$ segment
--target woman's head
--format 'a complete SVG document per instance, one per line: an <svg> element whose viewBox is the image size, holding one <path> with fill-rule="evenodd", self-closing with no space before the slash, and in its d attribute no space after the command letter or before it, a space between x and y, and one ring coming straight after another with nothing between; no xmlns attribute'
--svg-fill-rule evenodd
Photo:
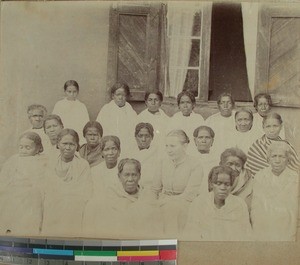
<svg viewBox="0 0 300 265"><path fill-rule="evenodd" d="M195 98L194 94L188 91L182 91L182 92L178 94L177 99L178 106L180 110L184 116L190 116L195 106L196 101Z"/></svg>
<svg viewBox="0 0 300 265"><path fill-rule="evenodd" d="M61 153L61 157L63 161L68 162L72 160L76 151L79 151L80 146L79 143L79 137L76 131L72 129L64 129L58 134L57 141L57 145Z"/></svg>
<svg viewBox="0 0 300 265"><path fill-rule="evenodd" d="M267 156L268 162L270 165L272 169L272 171L275 175L279 175L284 171L288 164L290 160L292 153L291 146L290 148L289 144L284 141L276 141L272 143L271 144L267 150Z"/></svg>
<svg viewBox="0 0 300 265"><path fill-rule="evenodd" d="M238 176L238 173L229 167L225 166L217 166L212 168L209 174L208 179L208 189L209 191L213 191L214 193L215 202L218 201L223 201L227 198L231 191L234 182L236 177Z"/></svg>
<svg viewBox="0 0 300 265"><path fill-rule="evenodd" d="M231 94L226 92L225 92L221 94L220 94L217 102L219 110L221 115L225 117L229 117L232 115L232 111L235 105L234 99L233 99Z"/></svg>
<svg viewBox="0 0 300 265"><path fill-rule="evenodd" d="M43 148L41 139L39 135L37 133L33 132L24 132L19 138L19 156L25 157L26 156L33 156L42 152L43 152Z"/></svg>
<svg viewBox="0 0 300 265"><path fill-rule="evenodd" d="M94 147L100 144L100 141L103 135L103 129L100 123L96 121L90 121L84 126L83 131L83 135L85 138L89 146Z"/></svg>
<svg viewBox="0 0 300 265"><path fill-rule="evenodd" d="M139 161L135 159L131 159L127 158L121 160L118 165L118 173L119 179L125 191L129 194L134 194L138 192L138 183L140 179L141 175L141 165Z"/></svg>
<svg viewBox="0 0 300 265"><path fill-rule="evenodd" d="M144 122L137 124L135 128L135 138L137 143L140 150L149 148L154 136L154 131L153 126L149 123L142 123Z"/></svg>
<svg viewBox="0 0 300 265"><path fill-rule="evenodd" d="M235 112L235 119L236 127L237 131L241 132L245 132L249 131L252 127L253 121L253 114L251 110L247 109L241 109Z"/></svg>
<svg viewBox="0 0 300 265"><path fill-rule="evenodd" d="M101 140L101 147L102 155L105 160L107 165L116 165L118 159L120 155L121 149L119 137L110 135L108 136L104 136Z"/></svg>
<svg viewBox="0 0 300 265"><path fill-rule="evenodd" d="M280 115L276 113L268 113L263 119L263 129L267 138L271 139L275 139L278 138L279 135L282 128L282 123L283 123L282 119Z"/></svg>
<svg viewBox="0 0 300 265"><path fill-rule="evenodd" d="M166 141L166 149L167 153L172 160L174 161L178 161L186 155L186 149L189 142L190 142L188 137L184 131L182 130L172 130L167 134Z"/></svg>
<svg viewBox="0 0 300 265"><path fill-rule="evenodd" d="M237 148L233 147L235 148L229 148L224 151L221 155L220 160L220 165L223 166L228 166L239 174L244 168L244 166L247 160L247 156L246 155L241 149Z"/></svg>
<svg viewBox="0 0 300 265"><path fill-rule="evenodd" d="M56 144L57 142L57 137L60 132L64 127L61 119L58 115L52 114L45 117L43 125L45 133L49 138L51 142L51 143Z"/></svg>
<svg viewBox="0 0 300 265"><path fill-rule="evenodd" d="M163 100L163 95L160 91L156 90L157 91L146 92L145 95L145 103L149 111L153 113L158 112Z"/></svg>
<svg viewBox="0 0 300 265"><path fill-rule="evenodd" d="M200 126L194 130L193 134L195 143L197 148L200 153L209 153L210 149L213 144L214 139L215 135L214 131L209 127L207 126Z"/></svg>
<svg viewBox="0 0 300 265"><path fill-rule="evenodd" d="M64 85L64 91L67 99L72 101L76 100L77 97L79 92L79 87L78 83L74 80L68 80Z"/></svg>
<svg viewBox="0 0 300 265"><path fill-rule="evenodd" d="M43 105L37 104L33 104L29 106L28 105L27 111L28 117L33 129L39 129L43 127L43 124L44 118L47 114L47 109Z"/></svg>
<svg viewBox="0 0 300 265"><path fill-rule="evenodd" d="M261 94L257 94L254 98L254 108L256 109L260 116L264 117L265 116L268 114L272 106L272 100L270 95L266 93L259 93Z"/></svg>
<svg viewBox="0 0 300 265"><path fill-rule="evenodd" d="M111 87L110 92L111 97L112 99L118 107L123 107L126 103L126 99L127 101L130 96L130 90L128 85L123 83L116 83L115 85Z"/></svg>

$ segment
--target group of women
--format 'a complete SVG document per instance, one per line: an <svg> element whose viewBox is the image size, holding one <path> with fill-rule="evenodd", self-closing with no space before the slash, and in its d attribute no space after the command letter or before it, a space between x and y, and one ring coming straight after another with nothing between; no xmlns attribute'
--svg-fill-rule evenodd
<svg viewBox="0 0 300 265"><path fill-rule="evenodd" d="M0 234L22 235L143 238L154 238L177 237L189 240L295 240L298 208L299 159L294 149L284 138L282 117L271 111L272 103L269 94L259 94L253 99L257 114L248 109L234 110L234 101L229 93L221 94L217 103L219 112L206 119L193 111L196 103L194 95L187 91L181 92L177 98L179 111L170 118L161 108L164 96L158 91L146 92L145 97L146 109L137 115L129 103L130 89L126 84L117 83L110 90L112 100L101 109L96 121L89 121L87 109L77 98L80 87L76 81L70 79L64 85L65 98L56 104L52 114L48 115L45 107L38 105L29 105L28 116L32 127L19 137L19 151L4 164L1 171L0 208Z"/></svg>

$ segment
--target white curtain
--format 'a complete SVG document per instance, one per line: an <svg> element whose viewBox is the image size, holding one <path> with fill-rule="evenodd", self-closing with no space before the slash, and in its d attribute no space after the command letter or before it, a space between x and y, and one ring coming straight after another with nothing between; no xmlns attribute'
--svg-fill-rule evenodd
<svg viewBox="0 0 300 265"><path fill-rule="evenodd" d="M166 90L166 95L176 97L178 93L182 91L185 80L190 56L191 46L191 39L189 38L192 34L193 21L195 12L196 12L195 5L199 6L198 4L192 3L184 3L168 2L168 10L167 14L168 26L169 48L168 66L169 76L169 86ZM174 67L178 67L180 69L174 69Z"/></svg>
<svg viewBox="0 0 300 265"><path fill-rule="evenodd" d="M258 30L257 32L258 20L258 13L259 3L249 3L251 2L245 3L243 1L242 6L243 24L244 38L246 58L247 71L248 77L249 87L253 99L255 90L255 78L256 62L257 40L257 36Z"/></svg>

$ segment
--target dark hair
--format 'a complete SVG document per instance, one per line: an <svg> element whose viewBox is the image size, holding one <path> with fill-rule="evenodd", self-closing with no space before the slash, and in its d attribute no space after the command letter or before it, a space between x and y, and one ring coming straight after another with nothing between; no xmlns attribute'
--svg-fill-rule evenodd
<svg viewBox="0 0 300 265"><path fill-rule="evenodd" d="M110 88L110 93L111 99L112 97L117 90L122 88L122 90L123 88L126 94L126 98L129 98L131 96L130 89L128 85L124 83L118 83L120 82L116 83Z"/></svg>
<svg viewBox="0 0 300 265"><path fill-rule="evenodd" d="M47 114L47 110L45 106L38 104L33 104L29 106L28 105L27 112L28 116L31 117L31 112L36 109L42 110L43 112L43 116L46 116Z"/></svg>
<svg viewBox="0 0 300 265"><path fill-rule="evenodd" d="M51 115L47 115L44 119L43 124L44 132L45 130L45 125L47 121L52 120L56 120L62 127L63 129L64 127L64 126L61 119L58 115L54 114L49 114Z"/></svg>
<svg viewBox="0 0 300 265"><path fill-rule="evenodd" d="M106 143L109 141L110 141L114 142L120 152L121 150L120 140L117 136L111 135L107 135L109 136L104 136L101 140L101 150L102 152L104 148Z"/></svg>
<svg viewBox="0 0 300 265"><path fill-rule="evenodd" d="M244 108L237 110L235 113L235 120L237 116L240 112L241 113L244 112L249 114L252 121L253 121L253 114L251 110L249 109Z"/></svg>
<svg viewBox="0 0 300 265"><path fill-rule="evenodd" d="M217 103L219 105L221 101L222 98L225 97L229 97L231 101L231 103L233 107L235 106L235 102L231 94L227 92L224 92L220 94L218 98Z"/></svg>
<svg viewBox="0 0 300 265"><path fill-rule="evenodd" d="M57 139L57 143L59 143L64 136L69 135L73 136L74 139L77 145L76 151L79 151L80 148L79 139L78 133L76 131L72 129L67 128L65 129L64 129L58 134Z"/></svg>
<svg viewBox="0 0 300 265"><path fill-rule="evenodd" d="M247 160L247 156L241 149L234 147L233 148L229 148L222 152L222 153L220 157L220 165L224 165L225 164L228 157L231 156L238 157L242 162L244 168L244 166Z"/></svg>
<svg viewBox="0 0 300 265"><path fill-rule="evenodd" d="M198 127L194 130L193 135L195 138L198 137L199 131L200 131L204 130L208 132L213 139L214 139L215 135L215 134L212 128L207 126L200 126Z"/></svg>
<svg viewBox="0 0 300 265"><path fill-rule="evenodd" d="M153 139L154 135L154 130L153 126L149 123L145 123L141 122L142 123L138 123L135 128L135 137L137 136L141 129L146 128L151 136L152 136Z"/></svg>
<svg viewBox="0 0 300 265"><path fill-rule="evenodd" d="M231 167L225 166L215 166L217 167L213 167L209 173L208 180L208 190L211 191L212 191L212 184L217 182L218 176L218 175L222 173L226 174L230 176L230 182L231 186L232 186L235 180L239 173L230 168Z"/></svg>
<svg viewBox="0 0 300 265"><path fill-rule="evenodd" d="M267 120L273 118L273 119L277 119L281 125L283 122L281 117L278 113L272 112L263 117L263 120L262 124L264 125L266 121Z"/></svg>
<svg viewBox="0 0 300 265"><path fill-rule="evenodd" d="M124 159L122 159L118 164L118 172L119 174L122 173L124 166L127 163L131 163L135 165L137 170L138 170L138 173L141 174L141 164L138 160L134 159L126 158Z"/></svg>
<svg viewBox="0 0 300 265"><path fill-rule="evenodd" d="M78 83L74 80L68 80L64 85L64 91L66 91L66 90L69 86L73 86L76 87L76 88L79 93L79 87Z"/></svg>
<svg viewBox="0 0 300 265"><path fill-rule="evenodd" d="M83 135L85 138L88 129L90 128L94 128L97 129L101 137L103 136L103 129L100 123L96 121L91 121L87 122L83 129Z"/></svg>
<svg viewBox="0 0 300 265"><path fill-rule="evenodd" d="M174 136L178 137L181 143L183 144L187 143L187 145L190 141L189 138L186 133L182 130L174 130L170 131L167 135L167 137L170 136Z"/></svg>
<svg viewBox="0 0 300 265"><path fill-rule="evenodd" d="M145 98L144 96L145 101L147 101L150 94L154 94L158 96L159 99L162 103L163 99L163 95L159 90L155 90L153 91L147 91L145 94Z"/></svg>
<svg viewBox="0 0 300 265"><path fill-rule="evenodd" d="M258 102L260 98L264 98L267 99L269 106L272 107L272 100L270 95L266 93L260 93L256 95L255 96L253 100L253 104L255 109L257 109Z"/></svg>
<svg viewBox="0 0 300 265"><path fill-rule="evenodd" d="M39 136L40 135L34 132L29 131L27 132L26 132L20 135L19 140L23 139L21 138L26 138L33 141L38 149L38 153L44 152L42 151L44 150L43 147L41 137Z"/></svg>
<svg viewBox="0 0 300 265"><path fill-rule="evenodd" d="M193 105L194 103L195 105L196 100L194 94L188 91L184 91L180 92L177 96L177 102L178 106L179 106L181 98L184 96L185 96L189 97Z"/></svg>

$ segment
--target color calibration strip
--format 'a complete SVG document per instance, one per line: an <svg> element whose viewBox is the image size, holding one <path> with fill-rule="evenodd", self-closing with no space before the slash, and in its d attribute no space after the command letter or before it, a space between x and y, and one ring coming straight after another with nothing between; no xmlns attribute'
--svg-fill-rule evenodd
<svg viewBox="0 0 300 265"><path fill-rule="evenodd" d="M177 240L143 240L139 241L135 240L124 241L108 240L103 241L97 240L87 240L81 241L71 240L67 241L61 240L37 239L30 239L6 237L0 237L0 263L21 264L39 264L52 265L56 264L67 265L72 264L84 265L89 263L106 264L136 264L151 265L158 264L162 265L167 264L176 264L177 256Z"/></svg>

